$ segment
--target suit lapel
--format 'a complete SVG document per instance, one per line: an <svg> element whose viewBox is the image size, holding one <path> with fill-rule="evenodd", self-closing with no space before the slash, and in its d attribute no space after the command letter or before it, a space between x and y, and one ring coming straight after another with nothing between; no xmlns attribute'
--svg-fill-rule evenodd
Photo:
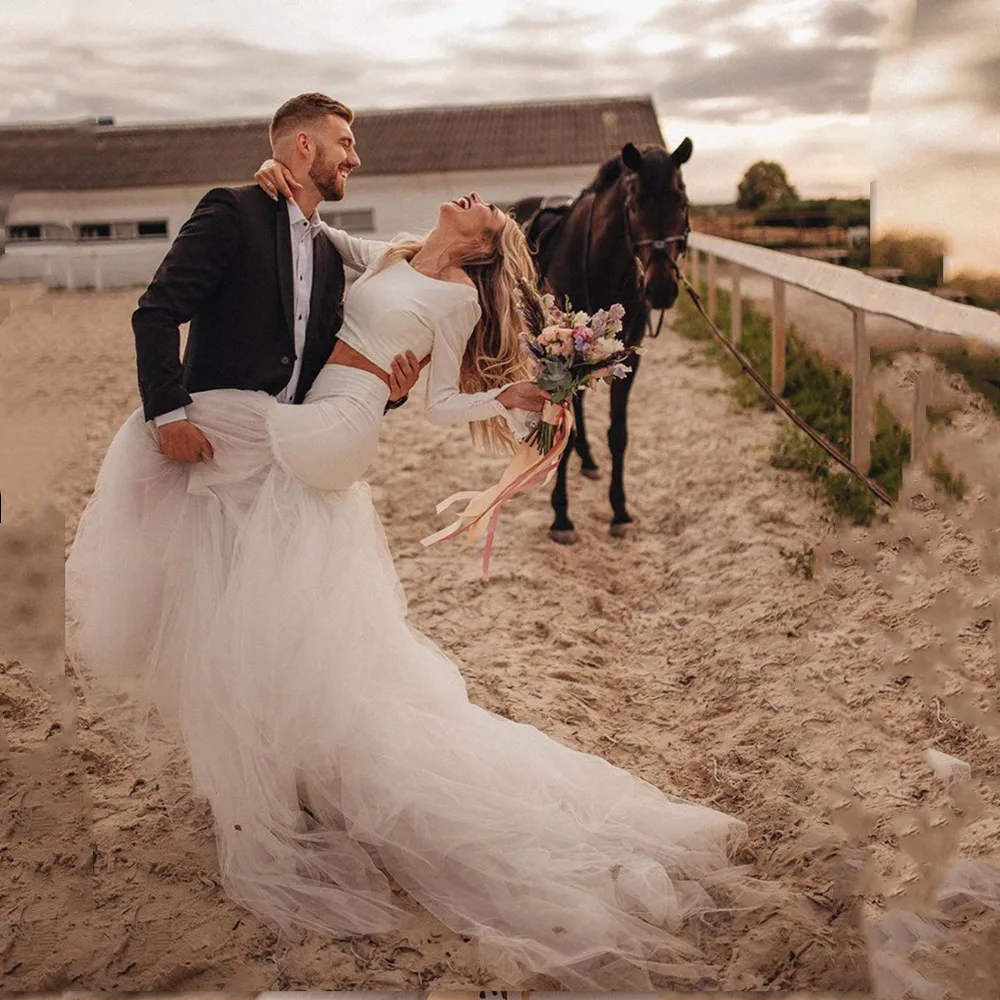
<svg viewBox="0 0 1000 1000"><path fill-rule="evenodd" d="M279 201L276 217L276 249L278 276L281 297L289 338L294 338L294 319L293 264L287 202L282 197Z"/></svg>
<svg viewBox="0 0 1000 1000"><path fill-rule="evenodd" d="M329 267L329 255L332 247L327 237L322 233L317 233L313 239L313 279L310 300L310 311L306 334L306 344L310 343L317 336L322 317L322 305L327 283Z"/></svg>

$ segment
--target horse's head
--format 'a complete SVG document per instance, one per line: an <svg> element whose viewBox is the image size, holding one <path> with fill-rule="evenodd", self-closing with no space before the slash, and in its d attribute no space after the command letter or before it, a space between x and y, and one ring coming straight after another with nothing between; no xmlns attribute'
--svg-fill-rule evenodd
<svg viewBox="0 0 1000 1000"><path fill-rule="evenodd" d="M679 285L676 271L678 258L685 248L689 229L688 210L689 204L680 168L691 156L693 144L690 138L686 138L672 153L657 145L644 146L641 150L630 142L621 150L621 159L625 168L620 177L624 187L626 223L628 235L649 304L655 309L670 309L679 295Z"/></svg>

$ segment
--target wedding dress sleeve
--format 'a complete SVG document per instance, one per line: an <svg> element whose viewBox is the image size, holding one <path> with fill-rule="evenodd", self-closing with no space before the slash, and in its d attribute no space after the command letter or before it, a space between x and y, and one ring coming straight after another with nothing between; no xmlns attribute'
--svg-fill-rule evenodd
<svg viewBox="0 0 1000 1000"><path fill-rule="evenodd" d="M444 316L436 323L430 363L428 367L427 416L433 423L444 424L480 421L500 416L504 417L513 434L521 441L526 437L537 422L537 415L524 410L508 409L496 399L509 385L502 386L478 393L462 393L458 385L462 360L469 340L481 313L479 302L471 298Z"/></svg>
<svg viewBox="0 0 1000 1000"><path fill-rule="evenodd" d="M333 228L323 221L322 227L326 235L339 253L345 265L359 271L364 271L373 265L391 244L383 241L369 240L354 237L342 230Z"/></svg>

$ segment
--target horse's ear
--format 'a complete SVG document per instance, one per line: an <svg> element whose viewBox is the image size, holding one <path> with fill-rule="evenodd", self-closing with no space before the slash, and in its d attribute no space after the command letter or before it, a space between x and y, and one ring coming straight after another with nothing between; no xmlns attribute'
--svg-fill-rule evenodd
<svg viewBox="0 0 1000 1000"><path fill-rule="evenodd" d="M680 167L690 159L693 151L693 144L691 139L687 136L682 142L674 151L670 156L676 166Z"/></svg>
<svg viewBox="0 0 1000 1000"><path fill-rule="evenodd" d="M630 171L639 172L642 164L642 154L639 150L633 143L629 142L621 149L621 157L624 164Z"/></svg>

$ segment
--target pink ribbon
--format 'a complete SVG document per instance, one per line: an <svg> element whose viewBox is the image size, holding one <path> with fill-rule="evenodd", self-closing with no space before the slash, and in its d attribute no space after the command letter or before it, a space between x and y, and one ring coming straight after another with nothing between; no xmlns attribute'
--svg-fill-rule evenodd
<svg viewBox="0 0 1000 1000"><path fill-rule="evenodd" d="M483 556L482 581L489 582L489 566L501 507L515 496L536 486L546 484L557 470L573 429L572 411L568 405L547 404L542 420L555 426L553 445L547 453L539 455L535 444L521 443L499 481L484 491L462 491L454 494L437 505L436 511L440 513L461 500L469 500L468 504L454 523L420 540L421 544L427 546L465 534L460 551L464 551L480 536L485 526L486 538Z"/></svg>

